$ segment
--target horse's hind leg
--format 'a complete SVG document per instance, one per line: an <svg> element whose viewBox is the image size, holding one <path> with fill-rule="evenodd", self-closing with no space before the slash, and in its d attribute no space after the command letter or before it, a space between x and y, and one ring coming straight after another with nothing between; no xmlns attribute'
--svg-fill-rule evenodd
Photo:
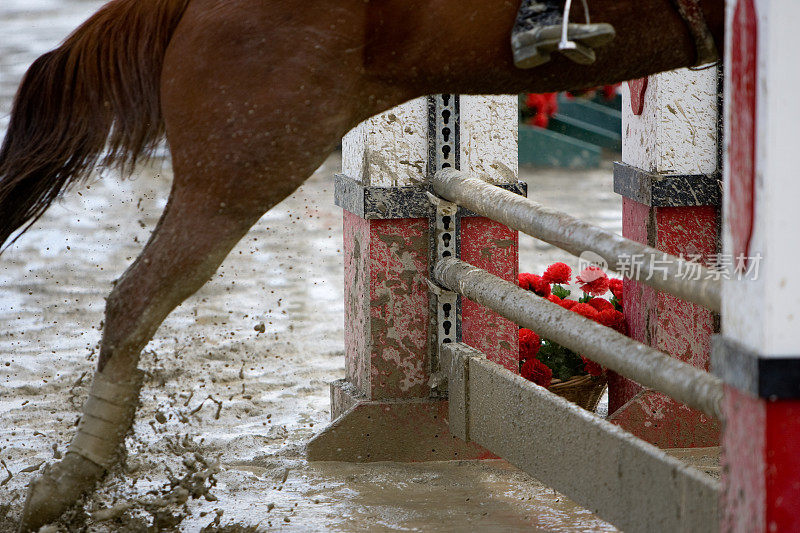
<svg viewBox="0 0 800 533"><path fill-rule="evenodd" d="M263 213L290 193L317 165L316 160L297 165L297 172L280 176L280 183L270 180L270 175L255 171L259 165L249 164L250 172L239 166L206 159L189 162L179 155L173 158L176 174L167 206L145 249L119 280L107 300L100 359L89 399L84 405L81 423L64 459L50 467L41 478L32 483L23 515L23 530L33 530L56 519L84 493L91 489L104 472L115 463L120 446L131 427L141 385L140 372L137 368L140 353L164 319L172 310L209 280L229 252Z"/></svg>
<svg viewBox="0 0 800 533"><path fill-rule="evenodd" d="M397 94L392 102L366 97L381 92L363 89L360 97L353 93L360 84L360 70L346 61L358 63L361 55L335 49L353 46L328 28L330 21L324 18L313 19L328 29L294 30L285 24L272 31L269 47L261 39L245 39L242 35L252 35L254 16L261 16L261 28L275 27L269 9L283 10L282 4L267 3L254 14L231 2L211 17L203 14L203 2L191 3L169 46L163 69L162 104L176 174L167 207L143 252L124 274L108 298L99 364L92 395L84 407L84 421L66 457L33 483L23 515L23 529L31 530L56 518L82 494L92 488L107 466L115 462L115 453L132 423L133 409L124 409L135 402L140 385L136 378L139 354L166 316L211 277L228 253L263 213L294 191L324 160L343 134L362 118L404 98ZM318 38L330 37L329 55L320 54ZM296 35L314 35L313 39L297 40ZM330 56L347 59L332 64ZM342 17L351 13L340 9Z"/></svg>

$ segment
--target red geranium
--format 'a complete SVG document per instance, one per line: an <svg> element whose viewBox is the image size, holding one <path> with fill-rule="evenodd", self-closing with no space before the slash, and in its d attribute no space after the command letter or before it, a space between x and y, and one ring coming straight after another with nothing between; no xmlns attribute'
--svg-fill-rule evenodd
<svg viewBox="0 0 800 533"><path fill-rule="evenodd" d="M595 297L590 299L587 303L594 308L599 312L606 310L613 310L614 308L613 304L607 300Z"/></svg>
<svg viewBox="0 0 800 533"><path fill-rule="evenodd" d="M521 328L519 331L519 347L520 351L519 358L523 361L530 359L535 358L541 346L541 338L534 332L525 328Z"/></svg>
<svg viewBox="0 0 800 533"><path fill-rule="evenodd" d="M623 280L615 278L611 278L609 281L609 288L614 296L618 301L622 302L623 290Z"/></svg>
<svg viewBox="0 0 800 533"><path fill-rule="evenodd" d="M578 303L572 307L571 311L575 312L583 316L592 320L596 320L598 316L598 312L595 308L590 305L583 303Z"/></svg>
<svg viewBox="0 0 800 533"><path fill-rule="evenodd" d="M575 307L578 303L577 301L568 299L563 299L560 303L560 305L564 308L568 310L570 310Z"/></svg>
<svg viewBox="0 0 800 533"><path fill-rule="evenodd" d="M545 271L542 277L547 283L568 284L569 285L572 273L571 268L563 262L558 262L549 266Z"/></svg>
<svg viewBox="0 0 800 533"><path fill-rule="evenodd" d="M519 273L518 276L518 285L522 288L526 290L530 290L530 276L533 274L525 273Z"/></svg>
<svg viewBox="0 0 800 533"><path fill-rule="evenodd" d="M596 318L598 322L603 325L611 328L623 334L626 334L626 327L625 318L623 313L614 309L601 311Z"/></svg>
<svg viewBox="0 0 800 533"><path fill-rule="evenodd" d="M552 379L552 371L549 367L539 360L534 358L530 358L521 367L520 372L523 377L543 387L549 387Z"/></svg>
<svg viewBox="0 0 800 533"><path fill-rule="evenodd" d="M558 305L561 305L563 300L557 296L553 294L550 294L545 298L549 301Z"/></svg>
<svg viewBox="0 0 800 533"><path fill-rule="evenodd" d="M599 267L591 265L584 269L575 279L581 284L581 289L586 293L595 296L600 296L606 293L609 288L609 280L607 275Z"/></svg>
<svg viewBox="0 0 800 533"><path fill-rule="evenodd" d="M550 284L541 278L543 277L536 274L528 274L528 290L534 292L540 296L545 298L550 295Z"/></svg>
<svg viewBox="0 0 800 533"><path fill-rule="evenodd" d="M583 360L584 365L584 369L588 374L596 377L599 376L603 373L603 369L601 365L581 355L581 359Z"/></svg>
<svg viewBox="0 0 800 533"><path fill-rule="evenodd" d="M533 125L544 128L548 126L549 118L557 112L558 106L556 97L556 93L549 93L537 94L531 93L526 96L525 105L533 115L532 119Z"/></svg>
<svg viewBox="0 0 800 533"><path fill-rule="evenodd" d="M616 84L608 85L603 86L601 90L603 95L604 99L608 100L612 100L616 95L618 93L618 89L621 83Z"/></svg>

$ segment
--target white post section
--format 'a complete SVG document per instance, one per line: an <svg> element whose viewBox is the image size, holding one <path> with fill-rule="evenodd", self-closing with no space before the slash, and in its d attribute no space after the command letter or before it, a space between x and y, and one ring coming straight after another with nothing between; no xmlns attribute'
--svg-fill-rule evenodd
<svg viewBox="0 0 800 533"><path fill-rule="evenodd" d="M636 115L629 102L631 97L629 85L623 83L623 139L622 160L627 164L647 171L674 174L695 174L712 173L717 170L717 93L717 67L699 71L680 69L650 76L644 95L644 107L641 115Z"/></svg>
<svg viewBox="0 0 800 533"><path fill-rule="evenodd" d="M479 176L495 184L516 184L518 177L518 104L516 96L486 96L464 95L460 97L461 117L461 169L473 175Z"/></svg>
<svg viewBox="0 0 800 533"><path fill-rule="evenodd" d="M419 98L364 121L345 136L342 145L342 173L348 177L359 182L364 186L389 187L400 187L425 183L428 160L428 107L426 99Z"/></svg>
<svg viewBox="0 0 800 533"><path fill-rule="evenodd" d="M800 203L800 99L797 94L800 78L800 60L790 44L797 39L800 1L759 1L754 4L758 22L756 123L754 219L749 252L750 257L764 257L758 265L754 260L747 266L759 269L755 280L751 274L744 280L727 284L724 301L723 335L767 357L800 356L800 235L798 217ZM726 211L724 243L726 253L733 254L730 216L743 216ZM747 109L732 109L728 98L727 117L751 111ZM729 76L726 80L726 95L735 90ZM730 174L730 151L726 150L726 175ZM730 204L731 186L726 181L726 205ZM731 139L730 120L726 129L726 138Z"/></svg>
<svg viewBox="0 0 800 533"><path fill-rule="evenodd" d="M428 160L428 100L420 97L365 121L348 133L343 140L342 150L343 156L342 173L366 186L395 187L418 185L426 181ZM517 137L518 110L516 97L510 96L490 96L464 95L460 98L460 117L461 139L460 145L461 169L488 179L495 184L516 183L518 174Z"/></svg>

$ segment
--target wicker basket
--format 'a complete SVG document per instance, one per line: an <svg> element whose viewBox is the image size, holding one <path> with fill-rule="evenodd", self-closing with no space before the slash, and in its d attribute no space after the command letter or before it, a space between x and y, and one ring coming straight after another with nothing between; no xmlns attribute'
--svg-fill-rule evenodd
<svg viewBox="0 0 800 533"><path fill-rule="evenodd" d="M591 412L595 412L601 398L606 388L607 379L604 373L603 375L596 377L590 375L576 376L564 382L555 381L549 388L550 391L570 401Z"/></svg>

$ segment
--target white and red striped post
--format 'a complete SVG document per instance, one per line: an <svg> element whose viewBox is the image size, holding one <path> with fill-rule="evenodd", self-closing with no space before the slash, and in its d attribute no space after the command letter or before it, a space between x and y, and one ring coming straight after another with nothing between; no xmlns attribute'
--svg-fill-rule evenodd
<svg viewBox="0 0 800 533"><path fill-rule="evenodd" d="M332 424L308 444L308 456L313 460L375 461L380 460L441 460L485 457L490 455L478 445L465 443L448 432L446 394L438 389L436 359L438 323L434 294L429 292L428 275L432 257L435 207L429 199L427 181L441 160L501 184L517 184L517 108L515 96L450 96L445 100L450 106L437 127L448 130L438 138L447 144L444 155L436 153L436 111L429 98L417 99L368 120L349 133L343 143L343 175L336 178L336 201L344 210L345 320L346 378L331 385ZM489 219L465 216L453 221L462 258L505 279L516 281L518 268L517 233ZM463 328L454 319L447 330L508 368L516 368L518 355L517 327L513 323L466 299L452 310L452 318L460 317Z"/></svg>
<svg viewBox="0 0 800 533"><path fill-rule="evenodd" d="M718 133L718 75L716 67L698 71L684 69L658 74L623 86L623 162L615 165L615 191L623 195L623 236L675 255L708 263L717 258L719 205L720 201ZM639 341L664 351L698 368L709 369L711 336L715 329L716 317L708 310L636 282L626 280L624 286L624 309L631 336ZM643 389L634 382L612 373L609 379L609 420L647 441L664 448L718 446L720 423L656 391Z"/></svg>
<svg viewBox="0 0 800 533"><path fill-rule="evenodd" d="M725 380L723 451L722 529L726 531L759 532L800 531L800 323L800 276L796 275L800 257L800 234L797 230L797 203L800 198L800 174L798 167L800 100L796 94L800 81L800 68L796 54L797 22L800 18L800 3L771 0L731 0L728 6L726 60L726 117L724 250L743 271L742 278L727 283L723 295L722 334L714 345L713 371Z"/></svg>

